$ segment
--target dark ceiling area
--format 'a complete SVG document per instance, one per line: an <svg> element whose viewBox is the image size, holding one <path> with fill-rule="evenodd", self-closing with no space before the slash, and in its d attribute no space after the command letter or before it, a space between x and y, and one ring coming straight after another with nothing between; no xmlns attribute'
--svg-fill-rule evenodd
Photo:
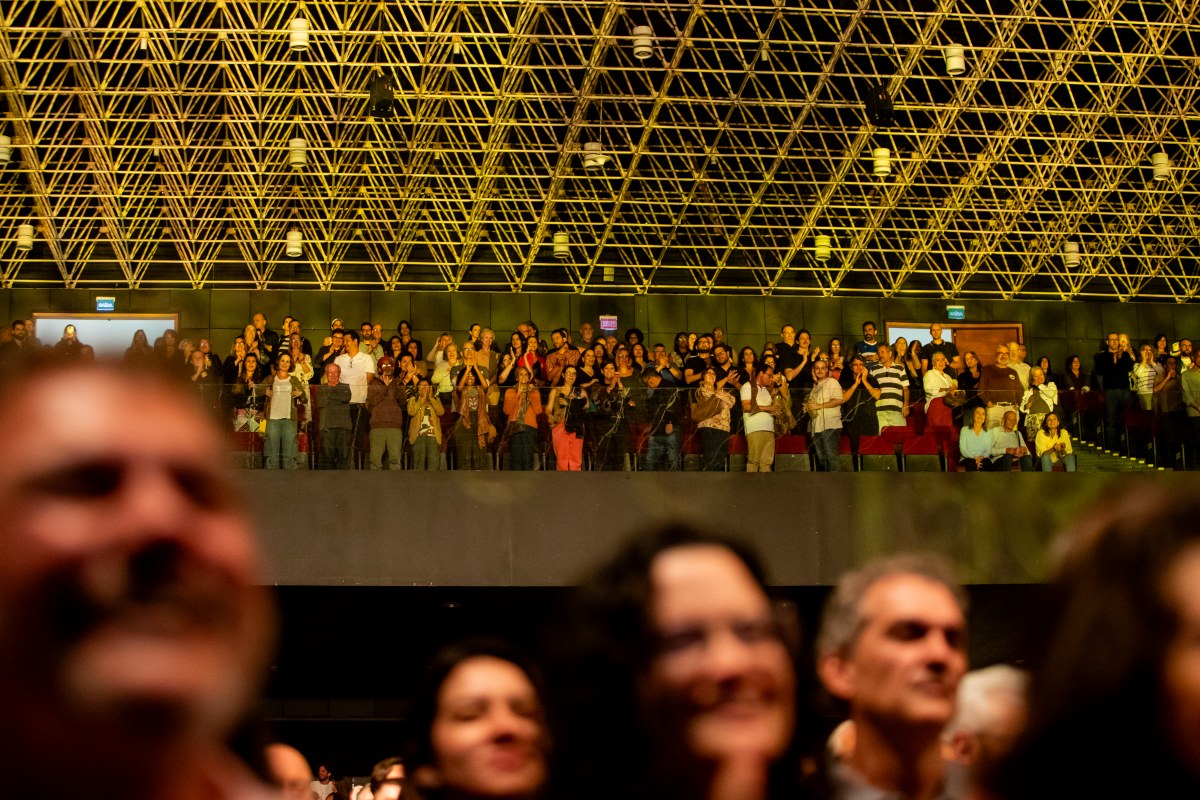
<svg viewBox="0 0 1200 800"><path fill-rule="evenodd" d="M0 287L338 289L1049 299L1190 300L1196 298L1200 227L1200 58L1200 0L695 0L434 0L259 2L236 0L10 0L0 16Z"/></svg>

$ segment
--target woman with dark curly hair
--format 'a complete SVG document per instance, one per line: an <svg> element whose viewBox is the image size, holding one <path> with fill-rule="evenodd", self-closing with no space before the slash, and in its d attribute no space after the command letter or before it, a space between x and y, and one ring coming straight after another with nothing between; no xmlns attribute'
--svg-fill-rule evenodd
<svg viewBox="0 0 1200 800"><path fill-rule="evenodd" d="M414 702L408 720L412 733L405 745L405 766L417 795L424 800L533 800L541 795L546 781L546 765L549 742L544 721L539 674L533 663L509 644L490 640L474 640L452 645L440 651L427 668L421 685L413 695Z"/></svg>
<svg viewBox="0 0 1200 800"><path fill-rule="evenodd" d="M770 598L764 573L757 559L741 545L724 538L676 526L634 538L577 589L556 644L549 696L555 752L551 773L553 796L578 800L610 800L613 764L620 765L620 797L632 800L799 798L801 766L795 734L797 685L795 625Z"/></svg>
<svg viewBox="0 0 1200 800"><path fill-rule="evenodd" d="M1001 796L1013 800L1064 798L1200 797L1200 525L1200 499L1195 495L1144 484L1129 489L1069 533L1044 611L1030 620L1041 620L1030 690L1027 728L995 782Z"/></svg>

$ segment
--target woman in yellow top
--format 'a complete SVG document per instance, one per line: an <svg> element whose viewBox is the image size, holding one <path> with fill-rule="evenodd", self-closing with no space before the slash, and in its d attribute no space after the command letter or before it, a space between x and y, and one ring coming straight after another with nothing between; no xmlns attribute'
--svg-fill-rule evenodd
<svg viewBox="0 0 1200 800"><path fill-rule="evenodd" d="M1056 413L1049 413L1044 418L1035 440L1036 453L1041 460L1041 468L1043 472L1052 472L1053 465L1061 460L1065 465L1066 471L1071 472L1076 471L1076 458L1073 453L1069 434L1061 426Z"/></svg>

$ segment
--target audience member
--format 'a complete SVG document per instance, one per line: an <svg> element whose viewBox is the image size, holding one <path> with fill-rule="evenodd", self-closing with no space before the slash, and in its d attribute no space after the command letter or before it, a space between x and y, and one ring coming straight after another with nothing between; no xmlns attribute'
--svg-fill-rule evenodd
<svg viewBox="0 0 1200 800"><path fill-rule="evenodd" d="M456 470L486 470L491 468L491 460L487 447L495 437L495 431L492 427L488 411L488 384L479 367L473 363L474 354L472 349L471 363L464 367L455 387L455 399L458 415L453 434L456 454Z"/></svg>
<svg viewBox="0 0 1200 800"><path fill-rule="evenodd" d="M797 681L793 653L796 635L795 623L772 605L763 571L751 553L733 542L685 528L668 528L633 538L575 590L569 614L557 641L550 709L554 724L554 796L593 800L611 797L613 764L620 764L621 795L636 800L695 798L750 800L804 796L797 785L801 767L796 753Z"/></svg>
<svg viewBox="0 0 1200 800"><path fill-rule="evenodd" d="M551 428L551 434L557 469L561 471L578 471L582 469L584 440L584 420L590 400L586 391L577 384L578 369L572 364L565 364L559 371L559 378L556 386L551 389L547 405L547 420Z"/></svg>
<svg viewBox="0 0 1200 800"><path fill-rule="evenodd" d="M405 745L405 765L420 796L429 800L533 800L544 793L550 740L546 730L540 675L532 663L515 649L501 642L468 641L442 649L428 666L421 685L413 695L415 703L408 720L412 733Z"/></svg>
<svg viewBox="0 0 1200 800"><path fill-rule="evenodd" d="M1018 416L1016 411L1009 410L1004 414L1000 427L989 429L991 470L996 471L1010 471L1015 461L1022 472L1029 472L1034 470L1033 460L1022 434L1017 430Z"/></svg>
<svg viewBox="0 0 1200 800"><path fill-rule="evenodd" d="M813 367L814 385L803 405L803 409L810 417L810 432L818 471L840 471L838 444L842 429L841 406L853 395L853 391L844 391L838 382L828 375L828 367L825 361L817 361Z"/></svg>
<svg viewBox="0 0 1200 800"><path fill-rule="evenodd" d="M86 792L134 800L181 800L206 795L232 800L270 797L224 743L250 707L265 674L274 617L250 523L224 464L225 456L211 419L179 380L108 366L45 364L0 388L0 454L6 467L0 474L0 548L0 637L11 645L0 651L0 678L10 730L0 757L9 789L19 796L76 797L81 781L64 776L65 765L86 778Z"/></svg>
<svg viewBox="0 0 1200 800"><path fill-rule="evenodd" d="M644 405L648 428L647 435L648 439L644 467L645 471L675 471L679 469L685 407L684 394L673 386L667 386L663 378L671 374L666 364L666 352L660 355L660 370L649 366L643 373L642 381L646 388Z"/></svg>
<svg viewBox="0 0 1200 800"><path fill-rule="evenodd" d="M1008 361L1008 366L1016 372L1021 385L1022 392L1028 389L1029 372L1031 368L1028 364L1024 363L1026 348L1020 343L1016 341L1011 341L1008 345L1009 356Z"/></svg>
<svg viewBox="0 0 1200 800"><path fill-rule="evenodd" d="M947 401L954 399L958 390L958 383L947 370L948 366L947 357L944 351L938 350L925 360L926 368L922 381L926 399L925 406L926 427L935 426L948 427L953 425L953 415L952 408Z"/></svg>
<svg viewBox="0 0 1200 800"><path fill-rule="evenodd" d="M350 469L352 423L350 412L351 388L341 381L341 369L337 363L326 365L324 378L316 391L321 446L319 464L320 469Z"/></svg>
<svg viewBox="0 0 1200 800"><path fill-rule="evenodd" d="M283 800L312 800L313 796L311 785L314 778L310 765L301 753L293 747L280 743L272 743L265 748L265 757L272 780L279 789Z"/></svg>
<svg viewBox="0 0 1200 800"><path fill-rule="evenodd" d="M978 383L978 396L986 408L986 425L988 429L1000 426L1006 411L1017 409L1023 395L1024 390L1018 374L1009 364L1010 345L1001 344L996 346L994 363L980 368L980 375Z"/></svg>
<svg viewBox="0 0 1200 800"><path fill-rule="evenodd" d="M1039 366L1033 366L1029 372L1028 388L1024 392L1019 408L1025 415L1025 429L1027 438L1032 440L1040 428L1045 415L1055 410L1058 405L1058 387L1053 383L1048 381L1044 369Z"/></svg>
<svg viewBox="0 0 1200 800"><path fill-rule="evenodd" d="M953 342L942 339L943 327L940 323L934 322L929 327L930 341L923 350L921 358L923 371L927 372L932 366L932 359L935 353L942 353L947 361L947 373L952 377L956 377L963 367L957 346Z"/></svg>
<svg viewBox="0 0 1200 800"><path fill-rule="evenodd" d="M967 471L989 471L994 467L991 458L991 437L985 427L987 412L982 406L976 406L972 411L972 418L969 426L964 425L960 430L959 443L960 465Z"/></svg>
<svg viewBox="0 0 1200 800"><path fill-rule="evenodd" d="M537 418L542 410L540 395L531 382L532 375L526 367L517 367L517 385L508 389L504 397L504 412L507 420L505 431L510 457L510 470L531 470L535 467L534 460L538 423Z"/></svg>
<svg viewBox="0 0 1200 800"><path fill-rule="evenodd" d="M1130 353L1122 349L1119 334L1110 332L1106 338L1106 348L1095 355L1093 362L1092 380L1096 388L1103 390L1105 406L1104 428L1105 448L1111 451L1116 451L1119 445L1124 412L1130 403L1129 377L1133 369L1133 360Z"/></svg>
<svg viewBox="0 0 1200 800"><path fill-rule="evenodd" d="M1051 472L1055 464L1062 462L1067 472L1076 472L1076 458L1072 450L1070 437L1066 430L1060 426L1058 415L1052 412L1044 416L1035 440L1035 451L1037 456L1041 461L1041 468L1043 472Z"/></svg>
<svg viewBox="0 0 1200 800"><path fill-rule="evenodd" d="M818 674L827 691L847 704L857 737L852 755L833 769L837 798L892 797L931 800L943 794L946 772L940 745L941 732L953 717L959 680L966 671L965 595L945 565L929 557L903 556L872 563L840 579L826 607L817 644Z"/></svg>
<svg viewBox="0 0 1200 800"><path fill-rule="evenodd" d="M404 411L407 404L407 392L405 386L395 375L395 363L391 355L383 355L377 363L377 374L373 376L368 384L366 408L370 415L369 423L370 435L369 466L371 470L383 470L386 452L388 469L399 470L402 465L404 430Z"/></svg>
<svg viewBox="0 0 1200 800"><path fill-rule="evenodd" d="M728 440L730 433L730 410L736 401L732 394L722 386L717 386L716 371L710 367L704 370L700 386L695 390L695 398L691 405L691 415L701 441L703 471L723 471L725 464L725 458L728 452Z"/></svg>
<svg viewBox="0 0 1200 800"><path fill-rule="evenodd" d="M883 431L886 427L893 426L904 427L909 411L909 382L906 368L894 363L892 356L892 348L886 344L878 344L876 351L876 361L870 368L870 375L875 385L879 388L880 394L875 399L875 407L879 430Z"/></svg>
<svg viewBox="0 0 1200 800"><path fill-rule="evenodd" d="M746 472L771 472L774 461L775 447L775 408L776 392L773 382L774 372L772 366L758 371L753 383L747 383L742 386L740 391L747 446Z"/></svg>
<svg viewBox="0 0 1200 800"><path fill-rule="evenodd" d="M411 396L407 404L409 423L408 439L412 455L412 468L416 470L435 471L440 470L440 453L443 437L440 420L445 409L439 397L433 391L429 378L421 375L417 380L417 389L415 394Z"/></svg>
<svg viewBox="0 0 1200 800"><path fill-rule="evenodd" d="M276 361L276 372L265 384L265 400L264 415L266 419L266 434L264 446L265 468L270 469L284 469L293 470L297 468L297 407L307 393L307 386L292 374L291 356L285 352L279 355Z"/></svg>
<svg viewBox="0 0 1200 800"><path fill-rule="evenodd" d="M1001 796L1015 800L1073 797L1197 797L1200 793L1200 671L1196 667L1200 626L1200 507L1196 495L1140 484L1119 493L1071 529L1060 542L1058 563L1044 607L1032 618L1036 634L1026 728L995 782Z"/></svg>
<svg viewBox="0 0 1200 800"><path fill-rule="evenodd" d="M870 373L864 358L859 355L853 355L850 360L848 370L844 372L840 382L843 388L843 404L841 408L841 421L853 451L857 452L859 440L863 436L873 436L879 433L878 419L874 405L881 395L881 390Z"/></svg>
<svg viewBox="0 0 1200 800"><path fill-rule="evenodd" d="M878 359L877 353L879 345L876 338L876 327L874 321L868 321L863 323L862 327L863 339L855 343L854 348L854 353L863 357L868 366L873 365Z"/></svg>
<svg viewBox="0 0 1200 800"><path fill-rule="evenodd" d="M983 669L969 672L960 680L955 717L944 731L943 740L948 754L947 758L956 769L948 771L948 795L963 800L990 800L993 796L989 789L998 766L1010 752L1025 723L1027 712L1027 695L1028 675L1023 671L1004 664L997 664Z"/></svg>

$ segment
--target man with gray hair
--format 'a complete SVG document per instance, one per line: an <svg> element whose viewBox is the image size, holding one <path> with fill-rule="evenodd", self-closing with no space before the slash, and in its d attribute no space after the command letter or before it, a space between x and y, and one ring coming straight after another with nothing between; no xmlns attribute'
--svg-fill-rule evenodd
<svg viewBox="0 0 1200 800"><path fill-rule="evenodd" d="M1025 671L1003 664L999 664L965 674L959 686L957 711L953 720L944 731L943 738L946 757L960 768L956 777L963 785L954 792L954 796L982 800L991 796L985 787L997 765L1007 755L1025 723L1028 676Z"/></svg>
<svg viewBox="0 0 1200 800"><path fill-rule="evenodd" d="M847 703L857 736L854 752L834 769L833 778L839 800L888 797L928 800L944 795L946 772L940 744L941 733L954 714L958 684L967 667L965 632L966 597L947 565L934 557L908 555L877 561L841 578L825 610L817 643L818 675L829 693Z"/></svg>

